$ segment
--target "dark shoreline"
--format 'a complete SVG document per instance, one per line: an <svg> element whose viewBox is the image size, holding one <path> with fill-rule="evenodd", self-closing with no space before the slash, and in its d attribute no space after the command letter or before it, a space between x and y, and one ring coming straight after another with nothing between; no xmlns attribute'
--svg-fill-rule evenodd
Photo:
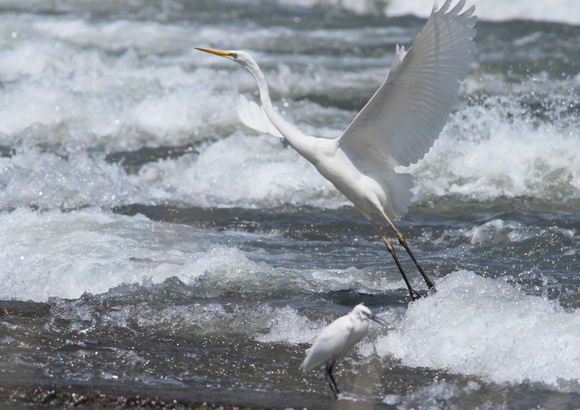
<svg viewBox="0 0 580 410"><path fill-rule="evenodd" d="M27 387L19 386L0 386L0 404L3 409L30 408L70 408L116 408L199 409L215 408L234 409L288 409L292 408L325 410L330 409L389 409L394 407L385 404L350 400L338 400L318 394L266 392L233 391L224 389L209 389L203 390L166 388L160 389L150 386L143 386L143 391L139 392L121 385L80 385L76 386L47 384Z"/></svg>
<svg viewBox="0 0 580 410"><path fill-rule="evenodd" d="M24 317L31 318L46 317L50 316L50 305L46 303L29 301L9 300L0 300L0 317L9 316Z"/></svg>

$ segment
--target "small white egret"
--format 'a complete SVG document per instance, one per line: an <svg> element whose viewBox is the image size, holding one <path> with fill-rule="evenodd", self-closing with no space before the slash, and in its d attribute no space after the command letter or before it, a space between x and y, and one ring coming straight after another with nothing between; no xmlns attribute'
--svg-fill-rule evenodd
<svg viewBox="0 0 580 410"><path fill-rule="evenodd" d="M474 6L464 11L465 0L461 0L451 9L451 0L447 0L439 10L435 4L430 16L408 51L397 45L393 65L385 81L344 132L336 138L320 138L304 134L283 119L273 107L264 75L253 58L243 51L229 51L201 48L197 49L224 57L240 64L250 72L258 85L261 107L242 96L238 96L237 107L238 115L243 123L253 129L285 139L360 210L372 225L386 245L401 273L413 300L420 297L412 288L392 245L374 221L373 216L378 213L386 220L420 272L429 288L433 288L433 283L421 267L401 234L390 219L404 216L411 203L413 182L410 174L394 172L395 166L407 166L420 160L430 149L443 128L458 97L459 88L469 69L474 47L475 25Z"/></svg>
<svg viewBox="0 0 580 410"><path fill-rule="evenodd" d="M368 334L370 320L385 325L373 315L369 308L365 306L362 303L355 306L353 310L347 314L335 320L323 329L321 333L307 352L307 355L300 367L305 373L320 365L325 364L325 374L334 395L338 397L339 390L332 373L335 362Z"/></svg>

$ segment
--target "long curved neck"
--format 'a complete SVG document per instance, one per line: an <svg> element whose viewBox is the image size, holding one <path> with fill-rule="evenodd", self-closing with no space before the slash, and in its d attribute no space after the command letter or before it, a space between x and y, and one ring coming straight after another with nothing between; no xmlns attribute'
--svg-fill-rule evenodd
<svg viewBox="0 0 580 410"><path fill-rule="evenodd" d="M277 129L292 146L301 154L310 160L311 155L313 138L303 133L297 129L291 124L286 121L274 108L269 93L269 89L263 74L257 65L250 65L245 67L253 76L257 84L259 91L261 103L265 113Z"/></svg>

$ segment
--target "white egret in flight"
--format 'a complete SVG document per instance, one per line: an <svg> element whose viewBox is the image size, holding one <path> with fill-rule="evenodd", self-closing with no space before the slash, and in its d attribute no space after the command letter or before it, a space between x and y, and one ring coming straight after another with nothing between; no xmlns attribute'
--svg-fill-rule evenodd
<svg viewBox="0 0 580 410"><path fill-rule="evenodd" d="M400 271L413 300L420 297L412 287L390 242L373 220L374 215L380 215L386 220L420 272L429 288L434 286L415 258L405 240L391 220L405 215L411 203L413 182L410 174L394 172L395 166L408 166L423 158L439 135L458 97L459 88L469 69L474 47L475 25L474 6L464 11L465 0L461 0L451 9L451 0L447 0L439 10L435 4L430 16L408 51L397 45L393 65L385 81L342 134L334 138L321 138L304 134L282 118L272 105L266 80L256 61L244 51L229 51L201 48L197 49L235 61L247 69L256 81L259 91L261 107L242 96L238 97L237 110L241 121L252 129L285 139L343 194L347 197L370 222L388 248Z"/></svg>
<svg viewBox="0 0 580 410"><path fill-rule="evenodd" d="M339 390L332 374L334 363L368 334L369 324L370 320L385 325L373 315L369 308L365 306L362 303L355 306L353 310L347 314L335 320L325 327L308 351L306 357L300 367L305 373L316 367L323 364L325 365L325 374L331 389L335 396L338 397Z"/></svg>

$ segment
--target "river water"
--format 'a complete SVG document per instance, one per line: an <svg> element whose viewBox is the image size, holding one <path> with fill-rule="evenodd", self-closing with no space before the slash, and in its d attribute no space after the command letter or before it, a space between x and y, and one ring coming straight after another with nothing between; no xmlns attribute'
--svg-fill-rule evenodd
<svg viewBox="0 0 580 410"><path fill-rule="evenodd" d="M236 118L234 102L239 92L256 99L254 80L237 64L194 50L198 47L250 50L268 78L274 103L283 115L308 134L338 136L385 78L397 43L409 46L432 8L430 1L360 1L306 0L252 1L122 0L93 2L77 0L4 0L0 4L0 387L2 406L173 407L226 406L338 408L579 408L580 404L580 22L576 2L480 0L476 58L448 124L425 160L402 171L414 174L414 205L398 225L425 269L436 282L437 292L411 304L397 269L367 221L316 170L281 140L246 129ZM362 301L387 322L385 328L373 324L369 336L335 367L335 376L344 394L335 402L320 370L304 374L298 369L308 346L326 324ZM403 252L399 251L415 287L425 296L426 287Z"/></svg>

